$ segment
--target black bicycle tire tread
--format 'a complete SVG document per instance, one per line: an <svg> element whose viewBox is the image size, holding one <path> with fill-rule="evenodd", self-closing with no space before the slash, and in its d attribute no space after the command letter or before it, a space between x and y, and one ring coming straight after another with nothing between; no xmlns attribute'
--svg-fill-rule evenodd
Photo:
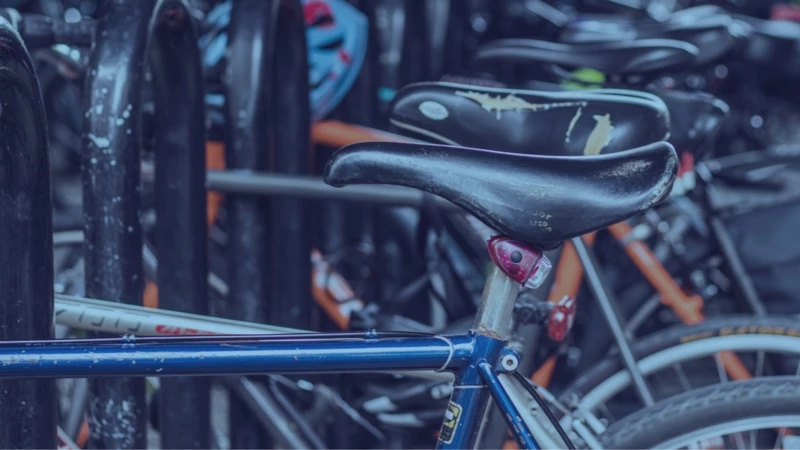
<svg viewBox="0 0 800 450"><path fill-rule="evenodd" d="M642 449L650 448L674 438L698 430L727 422L773 415L800 414L800 377L787 376L765 378L714 385L683 393L664 400L649 408L642 409L611 425L599 438L603 448L615 449L630 448Z"/></svg>
<svg viewBox="0 0 800 450"><path fill-rule="evenodd" d="M763 316L734 315L716 318L712 318L698 324L692 325L679 324L651 334L632 344L632 352L637 360L641 359L671 347L679 345L688 339L692 341L719 336L723 330L731 330L738 331L743 328L749 332L795 336L800 338L800 320L784 316ZM616 373L623 369L621 358L614 352L596 364L589 370L577 377L565 390L560 396L560 400L567 401L571 398L581 398L592 389Z"/></svg>

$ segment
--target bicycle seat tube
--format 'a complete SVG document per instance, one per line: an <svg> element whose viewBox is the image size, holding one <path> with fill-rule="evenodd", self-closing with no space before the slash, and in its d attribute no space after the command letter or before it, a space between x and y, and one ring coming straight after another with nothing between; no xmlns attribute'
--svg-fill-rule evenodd
<svg viewBox="0 0 800 450"><path fill-rule="evenodd" d="M497 266L492 264L473 327L476 337L475 349L473 355L473 362L456 373L456 378L443 425L437 443L437 448L443 449L456 448L474 448L489 402L491 392L478 373L477 366L481 361L493 363L498 360L510 328L513 308L520 285L509 277Z"/></svg>

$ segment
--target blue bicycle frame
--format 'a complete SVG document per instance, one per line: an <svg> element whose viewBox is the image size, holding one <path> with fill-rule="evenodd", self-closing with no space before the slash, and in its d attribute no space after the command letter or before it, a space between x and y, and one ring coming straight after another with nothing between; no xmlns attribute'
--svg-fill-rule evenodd
<svg viewBox="0 0 800 450"><path fill-rule="evenodd" d="M405 333L359 333L162 337L135 338L132 334L122 338L0 342L0 378L134 377L138 376L237 375L274 373L393 372L416 370L450 371L456 375L453 391L440 432L437 448L473 448L477 442L479 430L491 395L521 448L539 448L497 375L515 370L518 365L518 356L504 345L519 284L506 276L500 269L494 268L489 278L473 331L466 335L446 336Z"/></svg>

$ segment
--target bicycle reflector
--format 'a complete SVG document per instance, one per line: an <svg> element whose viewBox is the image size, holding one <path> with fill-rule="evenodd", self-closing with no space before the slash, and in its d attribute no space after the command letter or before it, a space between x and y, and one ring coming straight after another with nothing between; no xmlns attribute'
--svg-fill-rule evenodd
<svg viewBox="0 0 800 450"><path fill-rule="evenodd" d="M551 270L552 266L548 258L538 249L522 242L511 239L505 236L493 236L488 243L488 248L491 259L505 274L515 281L527 287L534 288L539 287L546 278Z"/></svg>
<svg viewBox="0 0 800 450"><path fill-rule="evenodd" d="M548 321L548 334L550 338L558 342L562 341L566 337L573 325L577 309L575 299L565 295L553 308L550 313Z"/></svg>

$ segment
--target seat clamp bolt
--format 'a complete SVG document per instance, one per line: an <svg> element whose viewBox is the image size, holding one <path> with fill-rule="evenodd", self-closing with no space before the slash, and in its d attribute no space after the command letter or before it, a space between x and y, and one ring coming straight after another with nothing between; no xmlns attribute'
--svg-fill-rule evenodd
<svg viewBox="0 0 800 450"><path fill-rule="evenodd" d="M519 365L519 360L516 355L510 354L505 354L501 359L501 367L505 370L511 372L517 369Z"/></svg>

